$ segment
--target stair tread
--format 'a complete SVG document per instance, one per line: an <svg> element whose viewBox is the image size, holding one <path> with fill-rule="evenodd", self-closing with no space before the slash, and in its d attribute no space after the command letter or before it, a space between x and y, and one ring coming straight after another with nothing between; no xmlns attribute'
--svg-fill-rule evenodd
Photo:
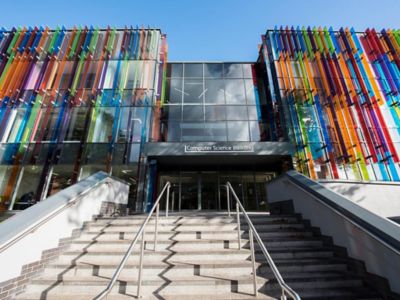
<svg viewBox="0 0 400 300"><path fill-rule="evenodd" d="M61 283L64 285L86 285L100 283L109 282L110 278L95 276L72 276L70 277L61 279L46 277L41 277L32 281L32 284L51 284L55 282ZM214 278L200 275L186 276L181 278L177 277L172 281L167 283L174 285L179 285L187 283L197 283L201 282L203 284L210 282L215 283L213 282L229 283L233 281L241 283L253 283L253 278L250 274L246 276L236 276L233 278L226 277L220 278ZM361 279L357 277L339 275L335 277L321 277L319 276L307 278L288 278L284 281L288 283L301 282L311 282L336 281L334 282L360 281ZM143 285L161 285L166 282L168 278L161 277L152 279L145 278L141 281ZM257 283L261 284L270 283L277 283L276 278L265 278L257 275ZM131 284L137 284L137 278L128 278L128 280L119 279L117 282Z"/></svg>

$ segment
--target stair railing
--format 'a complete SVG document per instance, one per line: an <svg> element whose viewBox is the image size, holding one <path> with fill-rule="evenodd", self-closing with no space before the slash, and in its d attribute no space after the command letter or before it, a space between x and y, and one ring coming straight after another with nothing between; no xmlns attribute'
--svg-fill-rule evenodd
<svg viewBox="0 0 400 300"><path fill-rule="evenodd" d="M281 300L287 300L286 293L293 299L297 300L301 300L300 296L291 288L286 284L281 275L273 260L265 246L256 229L250 219L246 211L242 205L232 186L229 181L225 184L228 188L228 195L227 196L229 200L229 191L231 192L236 203L236 215L238 238L238 249L241 250L241 245L240 212L241 211L248 225L249 231L249 236L253 276L254 295L257 296L258 294L256 272L255 260L254 241L254 237L261 248L261 250L281 288L282 292L281 296ZM228 213L230 216L230 212L228 209Z"/></svg>
<svg viewBox="0 0 400 300"><path fill-rule="evenodd" d="M168 217L169 196L170 192L171 183L167 182L160 193L151 210L134 238L131 243L119 265L110 280L107 286L99 295L94 298L94 300L98 300L102 299L108 295L113 287L124 267L141 235L140 257L139 264L138 282L137 291L137 297L140 298L141 296L142 274L143 266L143 259L145 244L145 228L152 216L155 210L156 212L155 226L154 239L154 251L156 251L157 247L158 228L159 210L159 203L166 190L166 212L165 217Z"/></svg>

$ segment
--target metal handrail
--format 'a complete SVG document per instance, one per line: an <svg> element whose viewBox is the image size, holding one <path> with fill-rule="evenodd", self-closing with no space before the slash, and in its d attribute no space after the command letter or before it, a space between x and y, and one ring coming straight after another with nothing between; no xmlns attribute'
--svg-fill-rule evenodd
<svg viewBox="0 0 400 300"><path fill-rule="evenodd" d="M256 297L258 293L257 288L255 263L254 244L253 238L254 236L261 249L270 267L282 290L281 300L286 300L286 293L293 299L297 300L301 300L300 296L291 288L286 284L281 275L273 260L260 237L256 229L250 219L246 211L242 205L232 186L229 181L226 184L229 189L234 197L236 201L236 206L238 237L238 245L239 251L241 248L240 219L239 210L241 210L249 227L249 235L251 255L252 265L253 271L254 293Z"/></svg>
<svg viewBox="0 0 400 300"><path fill-rule="evenodd" d="M171 183L167 182L162 190L159 195L147 217L141 226L135 237L132 241L124 256L116 270L111 278L110 282L107 286L99 295L94 298L94 300L99 300L103 298L108 295L118 278L126 263L132 252L134 247L139 239L140 236L142 236L141 243L140 255L139 268L138 280L137 297L140 298L141 296L141 285L142 279L143 259L144 248L145 232L145 228L153 214L156 209L155 233L154 240L154 251L156 251L157 245L158 226L159 208L159 203L165 191L167 191L166 200L166 217L168 217L169 191L170 191Z"/></svg>

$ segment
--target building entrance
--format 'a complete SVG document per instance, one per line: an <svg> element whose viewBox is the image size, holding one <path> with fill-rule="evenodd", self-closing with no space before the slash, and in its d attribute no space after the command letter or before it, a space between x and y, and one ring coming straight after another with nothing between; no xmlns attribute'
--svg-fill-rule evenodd
<svg viewBox="0 0 400 300"><path fill-rule="evenodd" d="M193 210L226 210L227 206L226 181L230 182L246 210L253 211L268 211L268 206L266 188L266 183L277 175L273 172L236 172L232 171L227 173L220 171L181 171L177 172L160 172L158 184L159 189L163 187L167 181L171 181L170 200L170 208L172 211Z"/></svg>

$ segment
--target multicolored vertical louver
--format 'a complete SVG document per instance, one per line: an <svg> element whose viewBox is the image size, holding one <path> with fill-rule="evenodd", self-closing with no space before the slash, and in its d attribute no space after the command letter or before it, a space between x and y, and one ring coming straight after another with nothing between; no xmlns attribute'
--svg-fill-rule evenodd
<svg viewBox="0 0 400 300"><path fill-rule="evenodd" d="M288 136L296 145L294 160L299 170L313 178L400 181L399 157L400 149L400 30L383 30L377 33L373 28L361 33L345 28L335 31L331 28L281 28L268 31L263 38L262 54L268 68L270 87L276 104L284 115Z"/></svg>
<svg viewBox="0 0 400 300"><path fill-rule="evenodd" d="M14 28L10 30L0 30L0 197L0 207L12 206L20 200L28 199L31 193L37 201L42 199L51 192L77 181L82 175L82 166L86 166L88 173L98 168L110 172L118 166L121 173L131 171L123 165L133 164L139 165L141 144L148 140L152 107L159 100L159 66L163 59L162 50L165 45L165 38L159 30L134 28L116 29L109 28L101 30L93 27L81 27L68 30L63 27L52 30L48 28ZM17 193L17 186L23 191Z"/></svg>

